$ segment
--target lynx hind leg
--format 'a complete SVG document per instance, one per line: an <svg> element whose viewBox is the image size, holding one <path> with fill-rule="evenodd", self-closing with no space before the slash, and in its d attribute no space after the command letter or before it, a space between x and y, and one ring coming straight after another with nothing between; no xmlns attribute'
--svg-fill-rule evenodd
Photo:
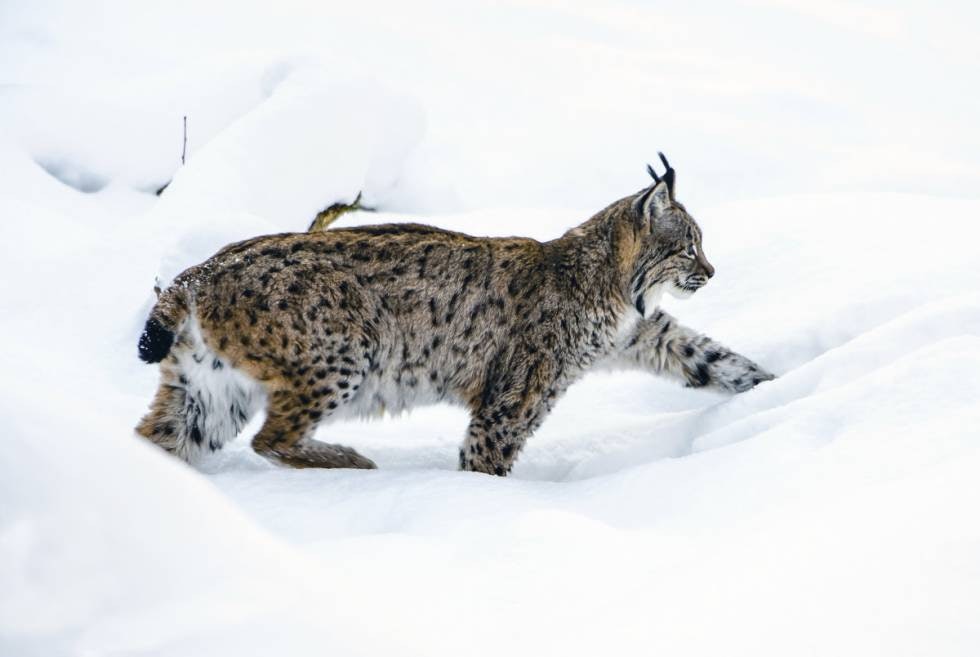
<svg viewBox="0 0 980 657"><path fill-rule="evenodd" d="M269 395L266 421L252 442L253 450L272 461L296 468L349 468L376 469L374 462L348 447L317 441L313 437L317 425L332 415L356 393L364 374L343 369L347 374L328 373L328 369L339 369L323 367L312 371L313 384L281 386Z"/></svg>
<svg viewBox="0 0 980 657"><path fill-rule="evenodd" d="M186 408L186 397L184 389L166 382L161 382L148 412L141 420L135 429L138 434L172 454L186 461L190 461L191 451L191 435L196 428L196 423L190 431L187 427ZM194 434L195 438L202 439L198 429Z"/></svg>
<svg viewBox="0 0 980 657"><path fill-rule="evenodd" d="M137 433L185 461L192 462L202 453L219 449L227 442L235 438L254 413L261 393L255 384L229 366L224 360L208 349L200 341L183 340L161 365L161 382L148 413L144 416L136 428Z"/></svg>

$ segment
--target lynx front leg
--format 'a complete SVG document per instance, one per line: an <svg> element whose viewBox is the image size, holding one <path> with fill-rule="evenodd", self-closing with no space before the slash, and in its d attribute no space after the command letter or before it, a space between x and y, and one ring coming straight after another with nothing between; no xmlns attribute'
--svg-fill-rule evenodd
<svg viewBox="0 0 980 657"><path fill-rule="evenodd" d="M563 389L554 378L555 364L545 360L534 360L518 355L513 358L510 365L503 365L500 370L491 374L480 403L474 408L467 434L459 455L460 469L504 476L508 474L526 441L540 425Z"/></svg>
<svg viewBox="0 0 980 657"><path fill-rule="evenodd" d="M737 353L709 338L679 324L676 319L659 310L650 319L639 322L633 334L626 340L613 360L615 365L642 369L680 380L690 387L710 387L730 392L744 392L764 381L772 380L776 377L748 358Z"/></svg>
<svg viewBox="0 0 980 657"><path fill-rule="evenodd" d="M507 475L513 466L517 456L539 421L535 422L533 426L527 422L515 422L490 413L480 413L473 416L468 429L467 436L459 453L460 469L502 476Z"/></svg>

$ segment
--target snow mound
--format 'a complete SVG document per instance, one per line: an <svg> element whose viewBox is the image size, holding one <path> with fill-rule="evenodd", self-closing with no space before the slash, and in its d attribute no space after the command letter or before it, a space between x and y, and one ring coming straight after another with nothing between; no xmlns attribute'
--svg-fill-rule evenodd
<svg viewBox="0 0 980 657"><path fill-rule="evenodd" d="M0 385L0 655L444 655L557 654L786 655L975 655L979 645L980 527L975 508L980 495L980 280L975 249L980 201L934 196L969 193L977 171L972 112L938 121L934 108L971 108L971 85L957 85L952 102L936 103L951 80L972 79L974 40L943 41L924 10L814 10L796 3L712 9L713 25L686 7L474 5L472 16L444 1L293 8L271 21L266 7L250 3L137 5L113 1L0 7L0 266L4 376ZM780 377L737 397L687 389L638 373L595 374L570 389L504 480L454 470L467 417L458 409L433 407L403 417L326 427L320 437L353 446L380 464L377 471L293 471L273 466L247 447L260 416L239 439L192 470L132 436L156 385L156 371L136 360L135 346L158 280L164 282L228 243L263 233L304 230L319 209L360 192L379 212L344 215L343 225L415 220L480 235L557 236L605 204L646 184L642 163L661 146L681 169L678 194L700 222L717 276L689 302L664 302L679 319L773 369ZM893 80L870 68L893 97L860 77L868 51L899 66ZM182 116L188 115L188 160L181 167ZM922 179L919 153L938 176ZM692 47L712 42L724 60ZM907 80L915 76L922 92L909 99Z"/></svg>
<svg viewBox="0 0 980 657"><path fill-rule="evenodd" d="M131 357L138 319L131 310L146 288L118 274L147 266L129 251L145 247L146 232L125 228L88 238L78 230L75 249L49 251L89 284L67 289L57 269L34 276L31 293L57 300L61 314L94 318L64 339L66 326L26 297L2 329L48 348L13 355L13 363L31 375L2 385L10 455L0 473L1 645L17 654L80 654L86 651L186 655L214 652L318 654L324 640L343 654L451 654L464 644L474 654L551 649L576 655L646 646L691 654L792 652L805 634L814 654L840 649L846 636L848 651L914 655L926 646L961 655L979 639L966 615L979 581L980 528L972 518L980 453L974 429L980 419L980 310L968 245L932 250L929 236L907 234L924 207L941 209L952 230L966 230L980 204L911 197L852 196L761 201L704 209L705 248L720 272L704 291L670 311L778 370L780 378L734 398L685 389L638 374L600 374L575 385L531 442L508 479L454 472L454 456L466 419L457 409L437 408L372 423L330 426L322 437L351 444L380 463L378 472L294 471L277 468L250 452L246 435L204 464L205 478L132 438L131 427L148 401L156 375ZM442 216L441 225L475 232L516 233L524 216L544 238L574 222L572 213L514 210ZM35 213L48 206L45 225L20 229L42 250L59 247L46 238L51 228L69 234L76 219L25 190L7 201ZM129 212L142 207L143 198L114 187L78 198ZM471 643L506 608L511 629L490 643ZM850 265L841 273L822 259L831 245ZM786 227L787 209L808 213L813 221ZM11 251L4 258L12 274L28 256ZM112 286L131 301L103 300L101 290ZM44 180L23 157L24 180ZM343 221L368 222L378 217L362 214ZM854 244L837 238L850 227Z"/></svg>

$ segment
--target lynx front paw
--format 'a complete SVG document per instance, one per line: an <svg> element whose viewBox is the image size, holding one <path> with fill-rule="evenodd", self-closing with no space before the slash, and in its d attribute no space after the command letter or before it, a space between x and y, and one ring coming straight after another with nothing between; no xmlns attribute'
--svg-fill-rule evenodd
<svg viewBox="0 0 980 657"><path fill-rule="evenodd" d="M709 386L735 393L744 392L763 382L775 379L775 375L762 368L753 361L739 354L729 351L718 351L710 349L695 355L685 368L685 372L689 387L702 387Z"/></svg>
<svg viewBox="0 0 980 657"><path fill-rule="evenodd" d="M474 449L472 452L466 447L460 450L459 461L459 469L465 471L477 472L499 476L507 476L512 466L512 461L506 462L502 459L493 457L485 452L477 454Z"/></svg>
<svg viewBox="0 0 980 657"><path fill-rule="evenodd" d="M729 391L737 393L744 392L753 388L762 382L774 380L775 375L763 369L750 361L751 364L737 375L729 379L719 378L719 386Z"/></svg>

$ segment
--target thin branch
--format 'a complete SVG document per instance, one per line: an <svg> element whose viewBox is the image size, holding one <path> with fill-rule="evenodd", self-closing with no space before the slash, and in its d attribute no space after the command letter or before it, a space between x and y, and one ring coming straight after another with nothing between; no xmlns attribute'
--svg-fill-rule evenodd
<svg viewBox="0 0 980 657"><path fill-rule="evenodd" d="M181 165L183 166L186 162L187 136L187 116L183 115L183 137L181 159ZM169 180L155 191L155 196L160 196L167 188L172 181L173 180Z"/></svg>

